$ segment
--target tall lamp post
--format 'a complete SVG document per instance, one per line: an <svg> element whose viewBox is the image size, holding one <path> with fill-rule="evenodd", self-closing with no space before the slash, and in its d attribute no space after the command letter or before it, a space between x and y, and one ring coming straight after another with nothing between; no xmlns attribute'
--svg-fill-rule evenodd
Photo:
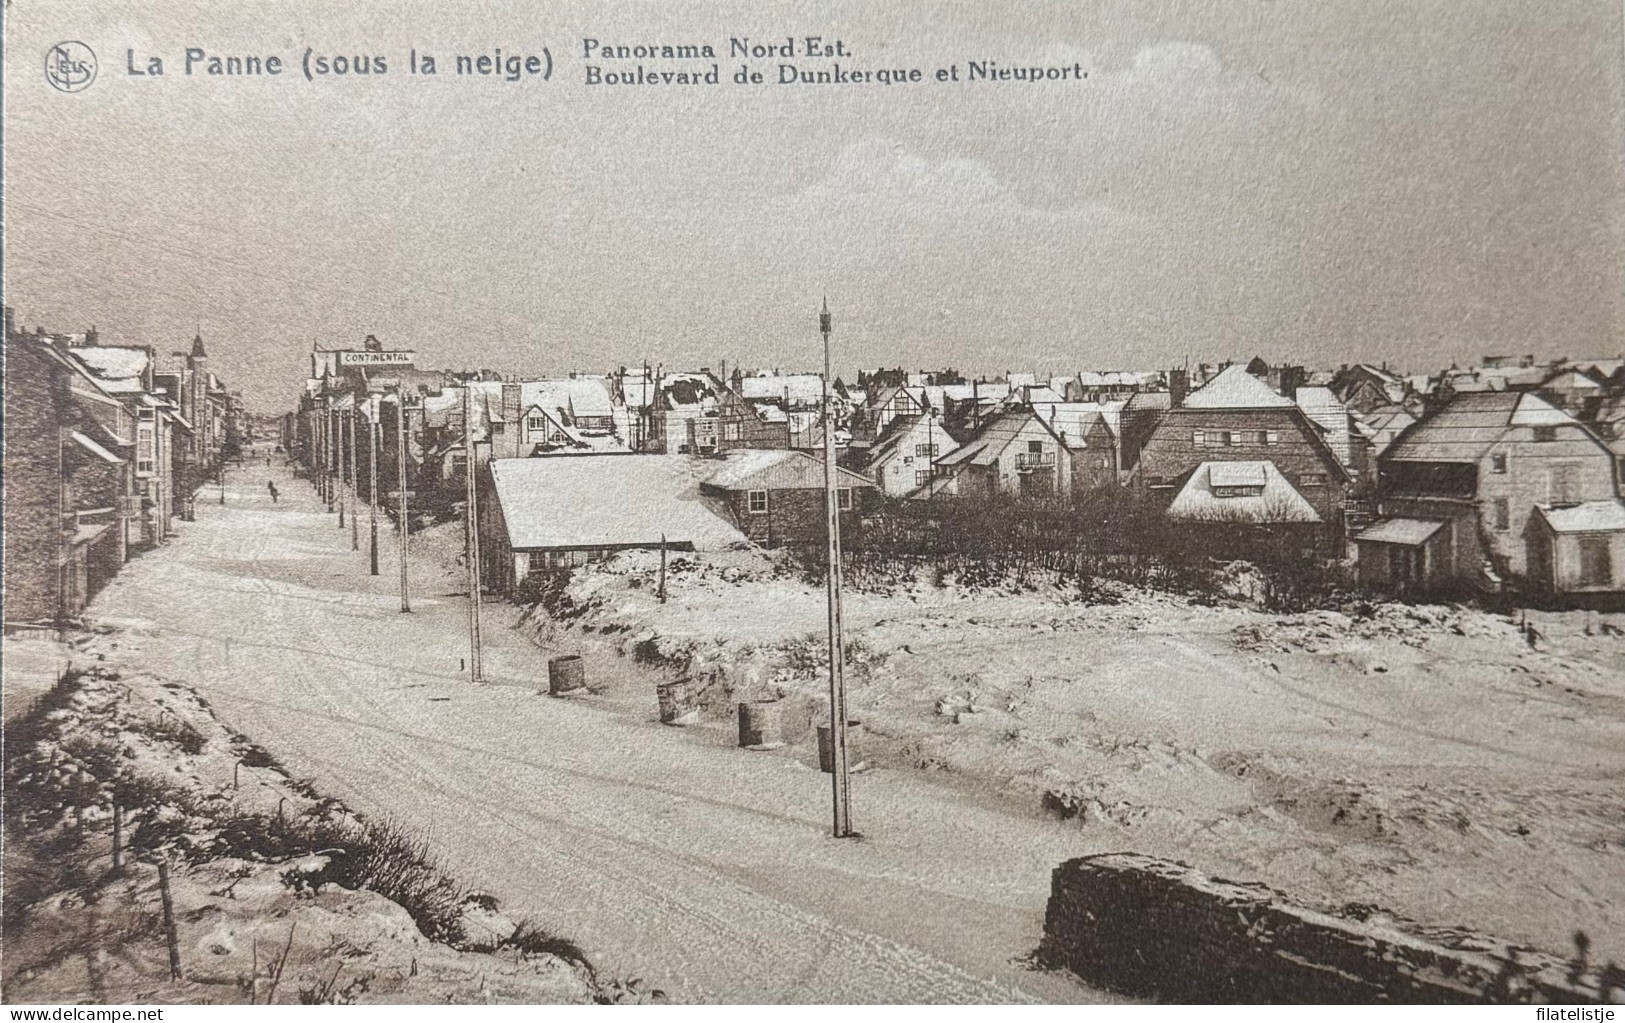
<svg viewBox="0 0 1625 1023"><path fill-rule="evenodd" d="M853 833L851 825L847 749L847 719L841 610L840 513L833 405L831 393L831 318L825 299L819 319L824 355L823 410L828 556L826 577L829 656L829 703L832 764L833 836L839 838L850 837Z"/></svg>

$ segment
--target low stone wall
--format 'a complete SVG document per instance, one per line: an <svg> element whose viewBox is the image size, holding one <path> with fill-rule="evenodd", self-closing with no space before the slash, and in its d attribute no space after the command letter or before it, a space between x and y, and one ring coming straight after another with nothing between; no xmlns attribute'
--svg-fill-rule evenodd
<svg viewBox="0 0 1625 1023"><path fill-rule="evenodd" d="M1519 949L1482 935L1440 931L1423 936L1371 922L1330 915L1295 905L1269 887L1211 879L1182 864L1133 854L1112 854L1069 860L1055 869L1040 957L1047 965L1067 968L1089 982L1130 994L1188 1002L1263 1003L1362 1003L1598 1002L1603 994L1594 976L1574 975L1564 959Z"/></svg>

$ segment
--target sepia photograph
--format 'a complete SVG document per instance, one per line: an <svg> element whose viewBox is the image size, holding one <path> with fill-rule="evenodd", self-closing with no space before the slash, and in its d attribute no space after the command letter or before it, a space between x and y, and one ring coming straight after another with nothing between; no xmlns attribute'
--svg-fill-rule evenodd
<svg viewBox="0 0 1625 1023"><path fill-rule="evenodd" d="M1618 0L1092 0L605 3L389 0L6 0L3 15L3 735L0 1002L53 1009L11 1019L193 1019L186 1007L437 1006L1069 1005L1159 1019L1183 1005L1529 1006L1527 1020L1608 1021L1625 998L1625 5Z"/></svg>

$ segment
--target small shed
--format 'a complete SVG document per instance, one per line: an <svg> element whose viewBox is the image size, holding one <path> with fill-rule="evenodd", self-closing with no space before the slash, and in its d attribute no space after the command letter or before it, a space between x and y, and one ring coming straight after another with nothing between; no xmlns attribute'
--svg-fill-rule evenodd
<svg viewBox="0 0 1625 1023"><path fill-rule="evenodd" d="M1451 579L1451 531L1444 520L1395 517L1379 520L1355 536L1358 575L1362 583L1380 589L1399 591L1436 588Z"/></svg>
<svg viewBox="0 0 1625 1023"><path fill-rule="evenodd" d="M1551 595L1611 595L1625 597L1625 504L1618 500L1587 502L1565 507L1536 506L1527 531L1529 582L1536 588Z"/></svg>

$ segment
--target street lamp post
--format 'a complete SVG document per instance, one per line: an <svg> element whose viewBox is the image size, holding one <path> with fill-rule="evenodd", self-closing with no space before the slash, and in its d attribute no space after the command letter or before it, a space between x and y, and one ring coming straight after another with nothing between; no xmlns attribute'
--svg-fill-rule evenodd
<svg viewBox="0 0 1625 1023"><path fill-rule="evenodd" d="M847 719L841 610L840 517L838 475L836 464L835 426L831 393L831 319L826 300L819 317L824 353L823 409L828 556L826 577L829 656L829 704L832 765L833 835L838 838L851 837L849 782L847 755Z"/></svg>

